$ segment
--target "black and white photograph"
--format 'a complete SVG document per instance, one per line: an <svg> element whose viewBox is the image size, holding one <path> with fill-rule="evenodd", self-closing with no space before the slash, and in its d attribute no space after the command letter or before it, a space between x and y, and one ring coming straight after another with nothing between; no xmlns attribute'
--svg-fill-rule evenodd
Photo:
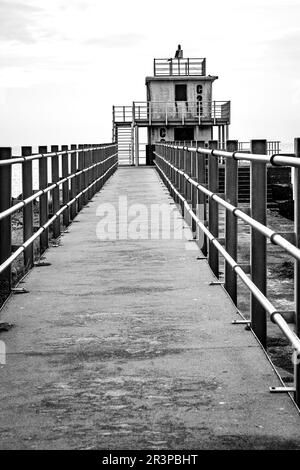
<svg viewBox="0 0 300 470"><path fill-rule="evenodd" d="M203 456L216 455L218 451L269 451L300 451L300 4L300 0L165 0L104 2L99 0L0 0L0 450L33 462L41 450L60 459L58 451L70 451L73 462L89 468L163 466L201 466Z"/></svg>

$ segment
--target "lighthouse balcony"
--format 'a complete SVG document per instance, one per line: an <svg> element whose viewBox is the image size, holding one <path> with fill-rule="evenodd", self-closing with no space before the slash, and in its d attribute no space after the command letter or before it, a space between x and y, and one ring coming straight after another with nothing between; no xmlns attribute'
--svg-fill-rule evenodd
<svg viewBox="0 0 300 470"><path fill-rule="evenodd" d="M223 101L195 102L185 101L163 102L156 102L151 101L147 102L134 102L132 106L114 106L113 111L113 118L115 123L127 125L129 123L144 126L164 124L165 125L183 125L187 124L194 125L226 125L230 124L230 101Z"/></svg>
<svg viewBox="0 0 300 470"><path fill-rule="evenodd" d="M155 58L154 61L154 76L162 77L173 76L206 76L206 58L163 58L159 59Z"/></svg>

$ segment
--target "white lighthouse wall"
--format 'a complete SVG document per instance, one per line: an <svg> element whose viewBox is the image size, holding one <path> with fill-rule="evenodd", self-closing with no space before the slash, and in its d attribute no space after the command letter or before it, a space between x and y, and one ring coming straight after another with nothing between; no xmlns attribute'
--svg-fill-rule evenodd
<svg viewBox="0 0 300 470"><path fill-rule="evenodd" d="M212 80L201 80L197 79L191 80L186 80L148 80L147 100L151 102L151 117L153 121L157 120L172 119L193 118L198 118L200 110L202 118L210 118L211 114L212 90ZM187 102L181 101L177 101L175 104L175 85L186 85L187 89Z"/></svg>
<svg viewBox="0 0 300 470"><path fill-rule="evenodd" d="M185 81L187 80L175 80L171 81L163 80L156 80L148 82L149 90L149 94L147 98L149 101L160 102L175 102L175 84L187 84L187 98L188 102L196 102L198 93L197 92L197 85L202 85L202 91L203 101L208 102L212 101L212 84L211 80L207 81L194 79L194 80Z"/></svg>

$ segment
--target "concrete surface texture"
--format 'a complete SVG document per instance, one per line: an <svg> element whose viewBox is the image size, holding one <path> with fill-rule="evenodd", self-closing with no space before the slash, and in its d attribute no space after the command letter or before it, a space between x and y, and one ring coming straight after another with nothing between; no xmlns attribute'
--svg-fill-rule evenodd
<svg viewBox="0 0 300 470"><path fill-rule="evenodd" d="M28 294L14 295L1 312L1 321L11 322L16 326L0 336L7 346L7 364L1 366L0 395L0 449L280 449L300 449L300 417L288 396L269 394L269 386L280 385L276 375L253 335L242 326L231 326L231 321L238 318L235 309L221 286L208 286L214 278L205 260L197 260L196 244L182 239L101 240L95 235L103 203L118 203L119 195L127 195L129 203L153 204L158 203L173 204L154 168L123 168L118 171L77 217L67 233L62 236L59 247L48 249L45 259L51 266L33 268L21 286L29 290ZM184 223L176 209L177 222Z"/></svg>

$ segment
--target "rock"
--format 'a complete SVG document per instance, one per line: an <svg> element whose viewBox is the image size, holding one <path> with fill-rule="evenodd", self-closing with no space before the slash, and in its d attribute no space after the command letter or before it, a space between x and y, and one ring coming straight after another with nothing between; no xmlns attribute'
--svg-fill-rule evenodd
<svg viewBox="0 0 300 470"><path fill-rule="evenodd" d="M278 201L278 206L280 215L287 218L291 220L294 220L294 202L293 200L289 200L287 201Z"/></svg>
<svg viewBox="0 0 300 470"><path fill-rule="evenodd" d="M13 324L2 322L4 323L0 323L0 332L8 331L12 328L13 328L14 325Z"/></svg>
<svg viewBox="0 0 300 470"><path fill-rule="evenodd" d="M277 184L272 184L272 200L275 201L283 201L292 200L293 196L292 187L292 185L287 183L275 183Z"/></svg>

